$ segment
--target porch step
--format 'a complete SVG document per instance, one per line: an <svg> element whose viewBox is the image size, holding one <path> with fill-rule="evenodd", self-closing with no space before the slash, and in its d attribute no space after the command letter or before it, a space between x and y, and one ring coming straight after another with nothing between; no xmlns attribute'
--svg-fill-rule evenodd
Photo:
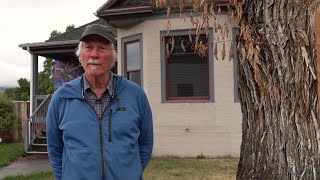
<svg viewBox="0 0 320 180"><path fill-rule="evenodd" d="M46 135L47 133L46 129L42 129L41 131L41 135L44 137L48 136Z"/></svg>
<svg viewBox="0 0 320 180"><path fill-rule="evenodd" d="M38 136L40 137L36 137L36 138L32 144L31 145L31 146L29 150L31 153L32 151L39 152L47 152L47 137L43 136Z"/></svg>
<svg viewBox="0 0 320 180"><path fill-rule="evenodd" d="M30 151L26 152L26 155L32 157L33 158L34 157L38 159L44 159L48 158L48 152L43 152L33 151Z"/></svg>
<svg viewBox="0 0 320 180"><path fill-rule="evenodd" d="M38 153L43 152L47 152L47 144L42 144L32 143L29 151L30 152L34 151L35 152L40 152Z"/></svg>
<svg viewBox="0 0 320 180"><path fill-rule="evenodd" d="M39 136L41 137L37 137L34 142L36 144L47 144L47 137Z"/></svg>

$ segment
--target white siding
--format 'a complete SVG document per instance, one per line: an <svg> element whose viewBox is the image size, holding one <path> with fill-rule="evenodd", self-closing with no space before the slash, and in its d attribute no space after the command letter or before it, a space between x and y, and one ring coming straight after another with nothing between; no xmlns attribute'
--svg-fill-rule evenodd
<svg viewBox="0 0 320 180"><path fill-rule="evenodd" d="M121 38L141 33L143 37L143 87L149 99L152 108L154 120L154 155L196 156L202 154L206 156L239 156L240 152L241 132L241 112L239 103L234 103L233 66L233 62L228 60L228 55L232 34L232 30L230 27L228 41L226 42L227 52L226 60L222 61L221 56L222 43L218 44L219 53L218 57L221 60L214 60L214 90L215 102L193 103L161 103L161 84L160 41L160 31L165 30L165 19L146 21L129 28L122 29L118 29L117 34L119 48L118 55L118 70L119 74L123 75L121 71ZM189 29L189 22L183 22L183 20L176 19L172 21L172 29ZM214 34L214 39L218 36ZM225 22L225 19L220 22Z"/></svg>

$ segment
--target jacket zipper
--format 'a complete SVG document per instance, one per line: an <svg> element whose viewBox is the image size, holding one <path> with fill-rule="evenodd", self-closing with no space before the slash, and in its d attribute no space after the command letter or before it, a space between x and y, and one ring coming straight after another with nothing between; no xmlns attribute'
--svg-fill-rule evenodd
<svg viewBox="0 0 320 180"><path fill-rule="evenodd" d="M100 147L101 160L102 176L102 180L106 180L105 168L104 155L103 140L102 125L102 121L105 110L110 106L111 106L113 100L113 96L111 97L109 102L108 104L103 111L101 118L98 117L98 115L95 110L91 105L84 97L84 94L83 96L83 100L92 108L96 115L99 121L99 129ZM108 128L109 132L109 143L111 140L111 123L112 113L112 109L110 109L109 120L109 124ZM120 100L118 99L117 99L118 101Z"/></svg>
<svg viewBox="0 0 320 180"><path fill-rule="evenodd" d="M100 119L98 116L98 115L95 110L91 105L91 104L88 103L87 100L84 99L84 100L95 113L98 119L99 128L99 132L100 146L101 163L101 167L102 173L101 171L102 180L106 180L105 170L104 155L103 146L102 125L102 118L105 110L104 110Z"/></svg>
<svg viewBox="0 0 320 180"><path fill-rule="evenodd" d="M103 138L102 125L102 121L103 115L108 106L110 105L111 101L109 103L105 109L104 110L100 119L98 116L98 115L95 110L91 105L91 104L88 103L87 100L84 99L84 100L91 108L95 113L98 119L99 129L100 148L101 162L101 166L102 174L101 172L102 180L106 180L105 167L104 157Z"/></svg>
<svg viewBox="0 0 320 180"><path fill-rule="evenodd" d="M112 98L111 98L108 105L107 105L103 111L101 118L99 120L99 128L100 144L100 149L101 157L102 173L102 180L106 180L105 167L104 155L103 140L102 123L103 115L106 109L110 106L111 106L112 100ZM108 124L108 133L109 143L111 140L111 121L112 113L112 109L110 109L109 118L110 118ZM92 105L91 107L93 108ZM97 116L98 118L98 115Z"/></svg>
<svg viewBox="0 0 320 180"><path fill-rule="evenodd" d="M100 149L101 157L102 173L102 180L105 180L106 179L105 170L104 154L103 145L102 126L102 120L103 114L99 120L99 128L100 144Z"/></svg>
<svg viewBox="0 0 320 180"><path fill-rule="evenodd" d="M111 134L112 127L111 129L112 115L112 111L110 108L109 114L108 129L108 139L110 143L111 141L112 132Z"/></svg>

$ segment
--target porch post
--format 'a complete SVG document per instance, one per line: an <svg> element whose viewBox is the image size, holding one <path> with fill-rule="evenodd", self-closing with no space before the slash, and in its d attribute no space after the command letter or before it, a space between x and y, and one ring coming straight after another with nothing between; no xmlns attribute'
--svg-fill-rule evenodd
<svg viewBox="0 0 320 180"><path fill-rule="evenodd" d="M38 95L38 55L31 52L30 51L31 55L31 72L30 89L30 116L31 116L36 107L35 96Z"/></svg>

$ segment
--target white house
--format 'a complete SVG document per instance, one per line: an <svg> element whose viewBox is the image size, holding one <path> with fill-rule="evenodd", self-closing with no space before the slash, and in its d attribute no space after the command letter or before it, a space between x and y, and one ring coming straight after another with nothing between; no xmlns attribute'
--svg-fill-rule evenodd
<svg viewBox="0 0 320 180"><path fill-rule="evenodd" d="M192 51L188 33L195 34L195 29L190 29L190 23L180 19L179 13L173 13L170 18L171 28L168 35L166 31L167 16L166 12L154 9L149 0L110 0L96 11L96 16L100 18L99 22L105 21L115 29L117 40L118 60L116 73L140 84L148 96L153 113L154 129L154 155L196 156L201 154L205 156L239 156L242 131L241 126L242 115L239 101L237 79L237 65L236 48L231 49L234 53L234 57L230 62L228 56L224 61L221 54L224 45L227 53L230 51L231 43L235 44L235 38L237 30L236 24L229 20L228 14L223 11L221 15L217 15L216 23L227 24L228 34L223 40L221 33L216 33L213 27L209 28L209 33L207 38L204 31L201 38L209 47L205 57L201 57ZM70 42L75 47L78 42L75 38L62 41L53 39L43 44L25 44L20 47L34 49L35 55L47 56L38 50L40 46L49 46L53 43ZM220 1L216 2L223 9L227 1ZM213 55L217 44L218 56ZM84 26L76 29L79 38L79 32ZM166 45L170 48L173 51L169 54ZM213 26L214 22L212 18L209 23ZM174 37L174 49L171 44Z"/></svg>
<svg viewBox="0 0 320 180"><path fill-rule="evenodd" d="M221 53L223 45L218 39L223 39L214 36L221 36L221 34L215 33L213 27L209 31L207 42L209 46L208 54L204 59L195 53L184 53L178 48L172 52L168 58L165 43L161 41L163 32L167 41L174 36L176 40L176 46L180 46L179 40L189 38L190 23L181 20L179 14L170 15L171 29L168 36L166 32L167 14L155 11L147 1L130 1L110 0L97 11L97 16L106 20L117 29L118 55L118 73L140 83L148 96L153 111L155 136L154 155L196 156L202 154L206 156L224 156L228 155L239 156L241 136L241 113L237 88L237 75L235 61L223 60L220 52L214 59L214 46L216 41ZM227 51L235 37L236 25L229 22L227 13L217 16L220 25L228 22L229 33L224 42ZM227 2L220 2L222 6ZM210 24L214 24L212 18Z"/></svg>

